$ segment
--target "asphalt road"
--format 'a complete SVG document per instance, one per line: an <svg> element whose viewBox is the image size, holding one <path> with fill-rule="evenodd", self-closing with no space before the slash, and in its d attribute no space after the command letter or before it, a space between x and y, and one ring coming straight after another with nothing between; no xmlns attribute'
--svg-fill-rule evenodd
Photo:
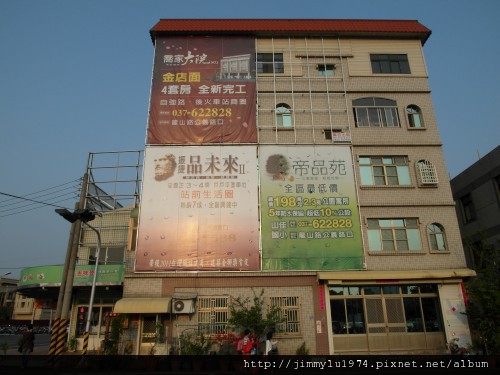
<svg viewBox="0 0 500 375"><path fill-rule="evenodd" d="M50 342L50 334L36 334L35 339L35 345L34 350L32 354L39 355L47 355L48 353ZM17 350L18 346L18 342L21 338L21 335L0 335L0 353L3 354L2 347L4 343L8 343L8 349L6 353L8 355L18 354Z"/></svg>

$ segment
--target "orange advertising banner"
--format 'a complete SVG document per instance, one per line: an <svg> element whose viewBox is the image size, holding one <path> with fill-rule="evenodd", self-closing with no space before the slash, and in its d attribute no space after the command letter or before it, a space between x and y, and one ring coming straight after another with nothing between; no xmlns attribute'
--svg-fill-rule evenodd
<svg viewBox="0 0 500 375"><path fill-rule="evenodd" d="M139 221L135 272L158 272L170 270L256 270L260 269L257 176L257 150L255 145L214 145L210 146L147 146L145 152L144 177Z"/></svg>
<svg viewBox="0 0 500 375"><path fill-rule="evenodd" d="M160 37L156 38L154 65L151 90L147 138L147 144L256 143L256 93L255 70L255 50L254 39L249 37L230 37L226 36L204 37L190 36L192 37Z"/></svg>

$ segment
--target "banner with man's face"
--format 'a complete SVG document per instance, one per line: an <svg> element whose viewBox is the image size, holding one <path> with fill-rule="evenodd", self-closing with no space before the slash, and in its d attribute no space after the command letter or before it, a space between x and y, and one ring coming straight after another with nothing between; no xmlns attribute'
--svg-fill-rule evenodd
<svg viewBox="0 0 500 375"><path fill-rule="evenodd" d="M327 270L362 269L363 251L351 150L349 146L299 146L263 145L259 149L260 193L261 204L262 270Z"/></svg>
<svg viewBox="0 0 500 375"><path fill-rule="evenodd" d="M146 148L145 153L144 177L139 223L135 270L139 272L154 272L172 270L256 270L260 269L257 181L257 167L256 146L155 146Z"/></svg>

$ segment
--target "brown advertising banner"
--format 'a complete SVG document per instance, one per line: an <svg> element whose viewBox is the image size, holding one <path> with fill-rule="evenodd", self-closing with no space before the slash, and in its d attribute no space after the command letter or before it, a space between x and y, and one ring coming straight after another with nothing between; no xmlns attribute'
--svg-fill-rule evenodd
<svg viewBox="0 0 500 375"><path fill-rule="evenodd" d="M214 143L256 143L256 114L255 49L253 38L239 37L195 37L160 37L156 39L154 67L152 81L148 127L147 144L191 144Z"/></svg>
<svg viewBox="0 0 500 375"><path fill-rule="evenodd" d="M139 221L137 249L135 271L140 272L156 272L170 270L256 270L260 269L259 248L259 235L256 146L212 145L214 146L152 146L146 148L141 206Z"/></svg>

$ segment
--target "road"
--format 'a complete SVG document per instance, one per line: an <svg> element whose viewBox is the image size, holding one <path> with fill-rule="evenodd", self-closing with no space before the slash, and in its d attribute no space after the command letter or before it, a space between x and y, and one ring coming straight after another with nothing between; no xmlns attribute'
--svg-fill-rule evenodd
<svg viewBox="0 0 500 375"><path fill-rule="evenodd" d="M50 342L50 334L36 334L35 339L35 345L34 350L32 354L39 355L47 355L48 353ZM9 335L0 335L0 349L2 348L2 344L7 343L8 345L8 349L6 354L10 355L14 354L18 354L17 350L18 346L18 342L21 338L21 335ZM3 352L0 353L3 354Z"/></svg>

